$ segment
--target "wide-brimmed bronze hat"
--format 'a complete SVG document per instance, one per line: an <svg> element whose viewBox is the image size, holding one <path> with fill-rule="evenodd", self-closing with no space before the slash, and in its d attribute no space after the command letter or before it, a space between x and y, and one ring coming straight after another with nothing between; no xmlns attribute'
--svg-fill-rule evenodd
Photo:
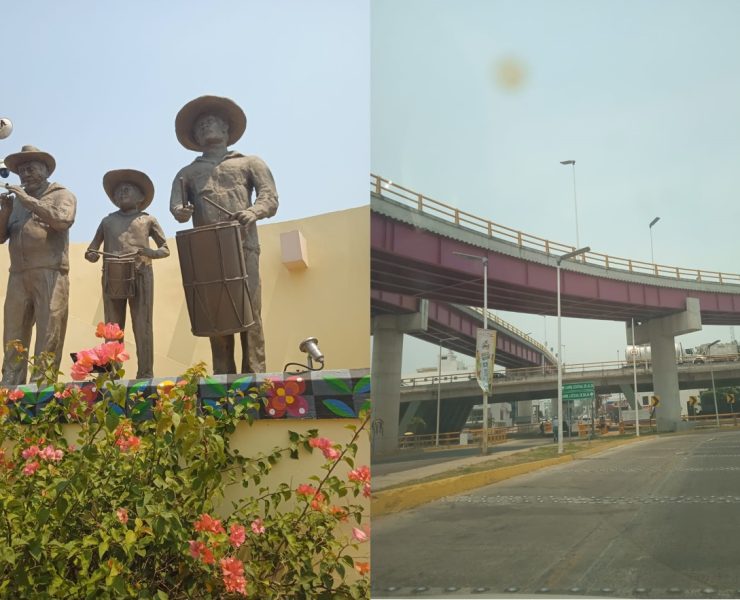
<svg viewBox="0 0 740 600"><path fill-rule="evenodd" d="M196 121L203 114L215 114L225 119L229 125L229 132L227 145L231 145L240 139L246 129L247 121L245 113L233 100L223 97L206 95L195 99L187 103L177 114L175 124L177 139L183 146L191 150L202 151L203 147L196 141L193 135L193 128Z"/></svg>
<svg viewBox="0 0 740 600"><path fill-rule="evenodd" d="M138 207L139 210L143 210L151 204L154 196L154 186L150 178L144 173L140 171L132 169L120 169L108 171L103 178L103 186L107 194L113 203L117 205L114 195L117 186L121 183L131 183L137 186L141 190L144 195L144 199Z"/></svg>
<svg viewBox="0 0 740 600"><path fill-rule="evenodd" d="M33 146L29 145L24 145L20 152L8 155L4 160L5 166L12 172L17 174L19 166L24 163L31 161L38 161L44 163L47 167L49 176L55 170L56 164L55 159L49 153L44 152Z"/></svg>

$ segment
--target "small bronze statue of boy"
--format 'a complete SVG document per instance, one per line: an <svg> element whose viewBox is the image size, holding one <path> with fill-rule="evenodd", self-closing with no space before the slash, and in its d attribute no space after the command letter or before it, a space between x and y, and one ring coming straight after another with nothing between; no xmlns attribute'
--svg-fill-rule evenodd
<svg viewBox="0 0 740 600"><path fill-rule="evenodd" d="M166 258L170 254L162 228L155 218L143 211L152 202L154 195L154 185L145 173L130 169L108 171L103 177L103 187L110 199L120 209L104 217L84 257L94 263L103 255L103 292L105 321L118 324L121 329L125 329L127 302L130 308L138 361L137 379L153 378L153 274L151 259ZM149 244L149 237L155 242L157 249L152 249ZM103 252L97 251L103 243Z"/></svg>

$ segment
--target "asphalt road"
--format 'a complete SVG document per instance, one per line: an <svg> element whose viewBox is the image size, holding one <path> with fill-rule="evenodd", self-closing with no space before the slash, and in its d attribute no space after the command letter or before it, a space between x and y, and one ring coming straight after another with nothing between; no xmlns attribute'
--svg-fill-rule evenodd
<svg viewBox="0 0 740 600"><path fill-rule="evenodd" d="M654 437L597 455L502 482L464 495L449 497L409 511L372 519L373 598L474 597L525 597L698 598L740 598L740 432L717 432Z"/></svg>
<svg viewBox="0 0 740 600"><path fill-rule="evenodd" d="M396 473L457 460L467 457L477 456L481 454L480 446L457 447L414 453L410 451L377 459L373 457L373 476L385 475L391 473ZM531 438L513 439L501 444L489 445L488 454L494 456L500 453L525 450L536 446L554 444L551 436Z"/></svg>

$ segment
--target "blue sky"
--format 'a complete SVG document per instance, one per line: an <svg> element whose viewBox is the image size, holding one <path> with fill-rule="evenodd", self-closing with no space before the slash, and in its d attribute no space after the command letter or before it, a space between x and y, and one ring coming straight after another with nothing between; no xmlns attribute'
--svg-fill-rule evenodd
<svg viewBox="0 0 740 600"><path fill-rule="evenodd" d="M649 261L651 253L648 223L658 215L661 219L653 229L654 258L659 264L740 273L737 231L740 218L740 42L735 28L740 20L740 3L731 1L543 0L373 0L371 8L372 86L372 171L414 190L503 225L566 244L576 245L572 168L561 165L560 160L575 159L580 245L613 256ZM625 335L622 323L565 320L563 328L565 362L612 360L624 355ZM556 318L500 313L534 338L555 346ZM436 363L436 349L408 341L404 370ZM689 346L733 335L729 327L714 327L679 339ZM507 84L498 77L502 71L519 73L521 79Z"/></svg>
<svg viewBox="0 0 740 600"><path fill-rule="evenodd" d="M148 212L157 217L169 237L184 226L175 222L168 210L170 186L177 171L198 156L178 144L173 126L176 113L188 100L207 94L231 97L245 110L248 122L246 133L232 149L261 156L273 170L281 203L276 222L368 204L367 175L369 160L369 0L233 0L158 2L134 0L119 3L73 0L63 3L29 0L3 9L4 80L0 116L10 118L15 126L11 136L0 142L0 155L16 152L27 143L54 154L58 166L52 178L70 189L78 198L78 215L70 234L72 241L90 241L102 217L114 210L100 183L106 170L130 167L145 171L154 181L156 193Z"/></svg>

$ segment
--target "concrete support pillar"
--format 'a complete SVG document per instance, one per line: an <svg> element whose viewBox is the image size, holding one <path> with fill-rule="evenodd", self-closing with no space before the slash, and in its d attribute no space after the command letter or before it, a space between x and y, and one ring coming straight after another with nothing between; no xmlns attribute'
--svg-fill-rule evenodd
<svg viewBox="0 0 740 600"><path fill-rule="evenodd" d="M675 344L675 339L673 335L662 335L654 332L651 336L651 354L653 366L653 386L654 392L660 399L660 404L656 410L655 415L659 432L675 431L679 428L681 408L680 409L679 395L678 370L676 361Z"/></svg>
<svg viewBox="0 0 740 600"><path fill-rule="evenodd" d="M390 454L398 450L401 376L402 363L403 333L418 330L425 330L427 325L427 302L422 300L419 313L399 315L378 315L372 319L373 342L371 372L372 422L372 451L374 455Z"/></svg>
<svg viewBox="0 0 740 600"><path fill-rule="evenodd" d="M685 311L664 317L653 319L636 326L634 343L639 344L649 343L651 347L651 356L653 371L653 391L660 399L660 404L656 412L658 432L670 432L678 430L682 424L680 416L681 412L675 344L675 336L701 330L701 317L698 299L688 297ZM631 327L627 325L628 343L633 343Z"/></svg>

